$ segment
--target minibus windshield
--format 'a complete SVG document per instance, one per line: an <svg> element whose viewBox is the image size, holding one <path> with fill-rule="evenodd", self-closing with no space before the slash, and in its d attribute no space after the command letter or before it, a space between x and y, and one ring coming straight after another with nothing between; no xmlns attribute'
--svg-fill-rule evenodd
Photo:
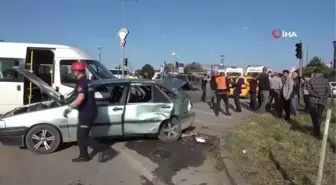
<svg viewBox="0 0 336 185"><path fill-rule="evenodd" d="M99 62L94 60L84 60L84 61L91 70L96 73L96 74L99 78L104 79L116 78L106 67Z"/></svg>

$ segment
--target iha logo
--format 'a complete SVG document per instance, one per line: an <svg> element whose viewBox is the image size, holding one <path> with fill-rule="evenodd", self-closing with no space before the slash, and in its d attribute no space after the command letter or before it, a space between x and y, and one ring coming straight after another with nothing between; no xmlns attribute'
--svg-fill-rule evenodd
<svg viewBox="0 0 336 185"><path fill-rule="evenodd" d="M293 37L297 38L297 34L294 32L277 29L275 29L272 31L272 35L275 39L284 38L293 38Z"/></svg>

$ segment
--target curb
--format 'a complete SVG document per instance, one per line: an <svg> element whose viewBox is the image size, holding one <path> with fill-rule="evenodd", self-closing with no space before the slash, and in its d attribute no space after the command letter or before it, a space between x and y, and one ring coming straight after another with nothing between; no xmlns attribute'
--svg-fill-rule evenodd
<svg viewBox="0 0 336 185"><path fill-rule="evenodd" d="M220 145L219 143L221 157L223 158L224 168L225 166L225 171L228 177L232 184L233 185L248 185L248 184L241 174L236 170L236 166L230 158L227 150L226 149L227 137L230 137L228 136L226 137L221 137L220 140Z"/></svg>

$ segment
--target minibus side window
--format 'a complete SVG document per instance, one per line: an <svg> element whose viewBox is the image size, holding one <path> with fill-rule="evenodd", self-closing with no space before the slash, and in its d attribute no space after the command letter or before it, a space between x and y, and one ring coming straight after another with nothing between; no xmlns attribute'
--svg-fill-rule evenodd
<svg viewBox="0 0 336 185"><path fill-rule="evenodd" d="M22 59L14 59L4 58L0 58L0 82L22 82L24 81L24 77L14 70L12 68L15 66L19 66L20 62L24 64L24 60Z"/></svg>
<svg viewBox="0 0 336 185"><path fill-rule="evenodd" d="M76 84L76 80L71 70L71 66L74 61L72 60L61 60L60 63L60 76L61 84L63 85L70 86L74 86L72 85Z"/></svg>

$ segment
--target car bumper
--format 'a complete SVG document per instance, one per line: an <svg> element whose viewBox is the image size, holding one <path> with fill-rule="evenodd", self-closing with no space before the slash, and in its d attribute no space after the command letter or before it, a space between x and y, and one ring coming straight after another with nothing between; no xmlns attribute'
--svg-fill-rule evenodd
<svg viewBox="0 0 336 185"><path fill-rule="evenodd" d="M194 122L196 115L196 113L191 111L192 112L189 112L185 114L179 116L180 120L182 124L182 128L183 130L188 128L192 126Z"/></svg>
<svg viewBox="0 0 336 185"><path fill-rule="evenodd" d="M16 128L6 128L0 129L0 142L4 145L8 145L23 146L24 144L24 136L27 129L26 127L18 127Z"/></svg>

